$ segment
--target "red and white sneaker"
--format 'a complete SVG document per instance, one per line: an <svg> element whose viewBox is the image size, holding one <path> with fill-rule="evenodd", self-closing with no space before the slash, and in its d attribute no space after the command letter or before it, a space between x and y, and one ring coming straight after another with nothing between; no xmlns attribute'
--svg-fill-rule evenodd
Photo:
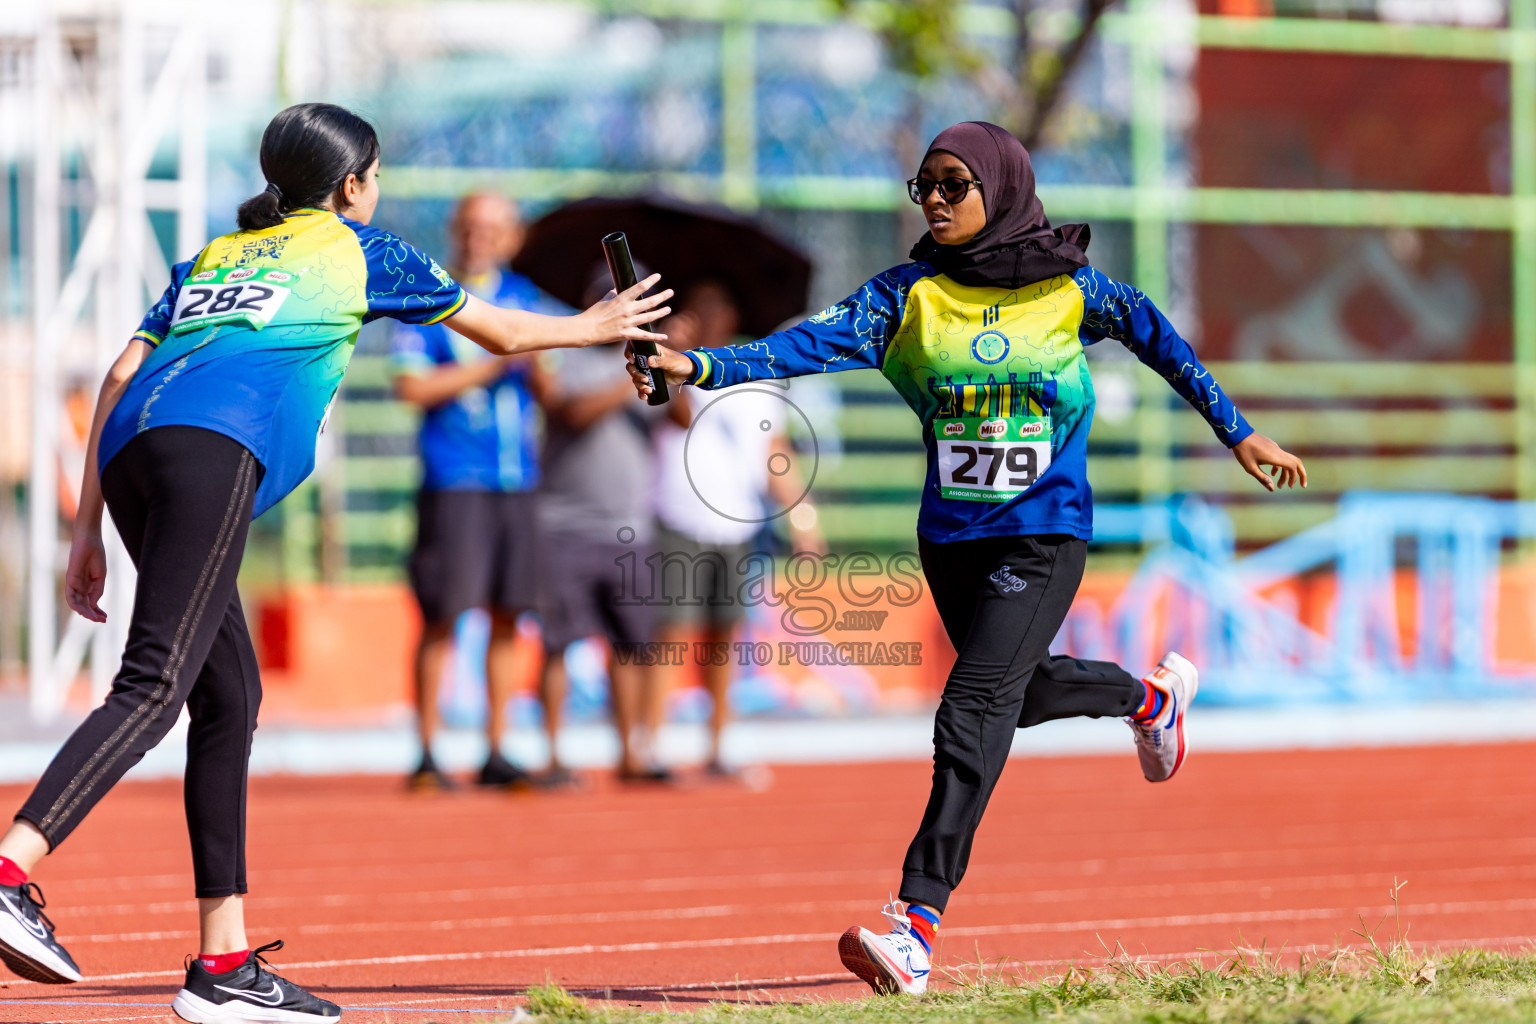
<svg viewBox="0 0 1536 1024"><path fill-rule="evenodd" d="M1151 782L1167 781L1178 771L1187 753L1184 723L1186 713L1198 690L1198 671L1194 665L1176 652L1169 651L1145 681L1164 694L1163 708L1155 718L1144 722L1127 720L1133 732L1139 759L1145 778Z"/></svg>
<svg viewBox="0 0 1536 1024"><path fill-rule="evenodd" d="M926 990L931 964L929 955L911 931L904 905L897 900L883 907L882 914L892 923L892 930L882 936L858 925L848 929L839 939L839 954L842 962L849 971L870 985L877 994L909 993L920 994Z"/></svg>

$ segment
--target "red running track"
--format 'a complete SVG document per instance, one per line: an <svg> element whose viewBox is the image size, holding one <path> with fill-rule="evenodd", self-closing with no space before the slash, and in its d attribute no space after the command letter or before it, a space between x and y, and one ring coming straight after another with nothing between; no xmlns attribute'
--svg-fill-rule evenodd
<svg viewBox="0 0 1536 1024"><path fill-rule="evenodd" d="M252 941L288 940L277 962L295 980L351 1008L349 1022L491 1021L522 1003L526 987L549 979L593 997L683 1009L717 999L854 999L868 992L839 971L834 938L852 922L875 927L927 795L927 765L902 764L781 767L767 792L722 788L618 790L601 778L587 793L524 796L478 793L412 797L387 778L270 778L253 782L250 806L252 893L247 902ZM1134 955L1180 954L1264 943L1271 949L1357 942L1358 918L1382 919L1393 879L1406 879L1401 914L1415 944L1525 948L1536 928L1536 745L1194 756L1175 783L1153 787L1141 781L1128 741L1125 757L1025 759L1009 765L977 839L970 873L946 914L940 964L1007 958L1028 962L1081 961L1117 941ZM178 783L123 784L40 871L53 919L90 981L52 988L13 979L0 983L0 1021L164 1021L196 931ZM1 787L0 803L19 805L22 787Z"/></svg>

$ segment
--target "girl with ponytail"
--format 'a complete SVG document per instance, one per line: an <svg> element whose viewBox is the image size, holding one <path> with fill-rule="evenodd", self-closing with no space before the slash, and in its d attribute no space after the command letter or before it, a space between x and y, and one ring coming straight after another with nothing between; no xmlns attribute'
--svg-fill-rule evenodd
<svg viewBox="0 0 1536 1024"><path fill-rule="evenodd" d="M638 326L666 315L669 290L642 299L657 275L570 317L499 308L468 294L428 256L386 231L369 226L378 198L378 138L367 121L338 106L314 103L282 110L264 131L259 160L268 185L239 207L238 228L172 269L171 282L106 375L95 414L65 583L69 607L91 621L106 621L99 603L107 570L100 526L106 508L139 572L126 649L110 694L65 743L0 842L0 960L25 978L54 983L80 981L83 973L56 938L31 873L127 771L168 733L185 705L190 709L185 794L200 920L200 948L172 1005L177 1015L192 1022L335 1021L341 1010L266 969L262 953L281 947L281 941L252 950L244 928L246 775L262 687L235 583L250 522L297 486L313 469L315 445L363 323L383 316L414 324L443 323L499 356L636 339L665 340Z"/></svg>
<svg viewBox="0 0 1536 1024"><path fill-rule="evenodd" d="M259 162L267 183L264 190L242 203L237 214L237 226L244 232L278 227L286 216L300 209L321 207L340 190L349 175L362 179L379 158L379 145L375 131L367 121L342 107L314 102L284 109L270 122L263 135Z"/></svg>

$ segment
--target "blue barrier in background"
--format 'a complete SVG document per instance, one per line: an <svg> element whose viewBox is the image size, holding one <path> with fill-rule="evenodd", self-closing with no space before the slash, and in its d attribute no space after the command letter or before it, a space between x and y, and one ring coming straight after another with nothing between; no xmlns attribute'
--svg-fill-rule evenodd
<svg viewBox="0 0 1536 1024"><path fill-rule="evenodd" d="M1158 544L1107 613L1081 601L1057 642L1062 653L1119 660L1133 669L1153 664L1164 646L1180 650L1201 665L1203 698L1230 704L1355 701L1403 701L1536 694L1536 664L1499 664L1495 654L1501 552L1509 542L1536 537L1536 505L1469 497L1354 492L1342 497L1336 518L1239 559L1235 551L1230 520L1222 511L1196 498L1180 498L1163 505L1105 507L1095 511L1098 541ZM1292 608L1260 596L1271 585L1321 572L1332 572L1337 588L1323 631L1308 626ZM1398 576L1401 569L1414 569L1412 588L1413 649L1407 651L1399 624Z"/></svg>
<svg viewBox="0 0 1536 1024"><path fill-rule="evenodd" d="M1149 668L1169 647L1180 651L1200 666L1202 702L1248 706L1348 702L1398 703L1536 695L1536 663L1500 664L1496 652L1501 556L1515 541L1536 537L1536 505L1471 497L1356 492L1342 496L1335 519L1239 557L1229 516L1197 497L1181 497L1162 504L1099 506L1095 511L1095 538L1098 543L1147 545L1151 548L1126 587L1107 609L1088 597L1077 601L1053 649L1059 653L1118 661L1135 672ZM459 625L459 665L445 680L444 711L449 723L470 726L483 720L485 621L472 613ZM601 649L583 643L567 655L572 719L599 717L607 711ZM1330 577L1333 595L1320 629L1303 621L1299 608L1265 592L1281 583L1311 576ZM807 714L778 698L759 675L750 672L732 686L738 714ZM519 695L512 716L519 725L537 723L540 714L531 695ZM708 711L701 699L676 705L674 713L692 721ZM876 711L877 692L846 703ZM1399 613L1401 580L1407 578L1408 614ZM1535 599L1524 621L1536 633ZM1404 644L1403 620L1409 621L1412 644Z"/></svg>

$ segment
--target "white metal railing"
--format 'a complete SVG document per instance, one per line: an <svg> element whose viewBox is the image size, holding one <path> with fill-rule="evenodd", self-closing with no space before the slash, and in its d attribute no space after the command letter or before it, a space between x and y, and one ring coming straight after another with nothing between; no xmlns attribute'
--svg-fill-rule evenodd
<svg viewBox="0 0 1536 1024"><path fill-rule="evenodd" d="M63 424L59 352L90 302L94 309L93 379L99 379L123 346L150 299L165 287L171 258L161 251L148 217L152 208L177 214L176 254L194 253L206 241L206 45L197 3L150 11L136 0L122 0L109 15L64 21L54 5L46 3L31 27L31 111L33 319L34 324L28 562L29 677L32 713L42 721L57 715L89 649L93 691L105 692L119 664L131 610L135 577L131 563L110 525L103 530L108 552L108 581L102 604L111 617L103 627L72 616L60 635L58 590L64 550L58 531L60 468L79 441ZM66 208L63 172L65 149L78 139L92 188L74 191L89 214L81 241L64 274L61 231ZM170 181L147 178L157 147L173 129L177 138L177 177ZM171 32L173 42L151 79L148 65L152 32Z"/></svg>

